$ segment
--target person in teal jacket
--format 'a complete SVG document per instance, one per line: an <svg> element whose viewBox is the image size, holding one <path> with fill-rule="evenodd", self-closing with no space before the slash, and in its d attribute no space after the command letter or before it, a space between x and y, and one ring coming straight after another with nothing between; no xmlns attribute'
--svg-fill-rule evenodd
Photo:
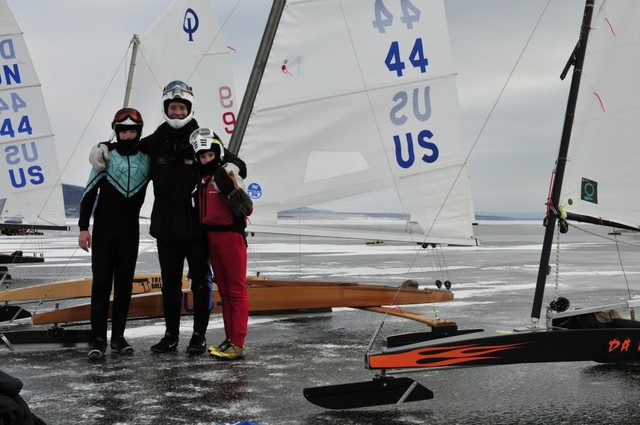
<svg viewBox="0 0 640 425"><path fill-rule="evenodd" d="M107 168L103 171L92 170L81 201L79 223L79 247L86 251L91 250L93 279L91 301L91 325L93 345L88 355L90 359L103 359L106 347L109 304L112 287L114 292L112 314L111 350L123 354L132 354L134 350L125 340L124 335L132 291L132 285L138 253L139 237L139 215L150 178L150 158L138 150L143 126L142 114L132 108L125 108L116 112L112 125L117 141L114 149L111 153ZM89 232L90 218L93 213L93 235Z"/></svg>

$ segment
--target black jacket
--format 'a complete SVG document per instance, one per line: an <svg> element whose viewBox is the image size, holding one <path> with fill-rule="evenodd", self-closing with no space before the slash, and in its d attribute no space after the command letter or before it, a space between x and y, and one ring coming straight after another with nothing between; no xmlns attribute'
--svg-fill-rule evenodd
<svg viewBox="0 0 640 425"><path fill-rule="evenodd" d="M154 189L154 201L151 219L151 235L157 239L170 240L184 240L197 239L203 237L203 232L199 219L198 206L194 203L192 195L201 179L198 163L195 157L193 149L189 142L190 134L200 126L194 119L180 129L174 129L166 123L161 124L154 133L141 140L140 150L151 157L151 177ZM246 166L244 162L225 149L225 163L230 162L238 166L240 177L246 177Z"/></svg>
<svg viewBox="0 0 640 425"><path fill-rule="evenodd" d="M19 394L24 384L19 379L0 371L0 423L8 425L44 425L43 421L31 412L27 404Z"/></svg>

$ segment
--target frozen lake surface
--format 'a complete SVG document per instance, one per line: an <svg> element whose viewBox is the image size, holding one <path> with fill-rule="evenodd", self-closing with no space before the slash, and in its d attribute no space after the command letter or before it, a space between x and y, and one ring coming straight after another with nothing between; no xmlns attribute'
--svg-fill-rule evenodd
<svg viewBox="0 0 640 425"><path fill-rule="evenodd" d="M246 420L272 425L351 424L573 424L636 423L640 421L640 365L603 365L590 362L520 365L432 371L410 375L435 393L434 400L350 411L328 411L308 403L301 394L305 387L369 380L374 374L362 367L366 348L384 316L351 309L340 309L331 313L250 317L247 357L239 362L219 362L207 356L189 357L184 353L191 331L191 318L183 317L179 351L168 355L153 355L148 348L161 337L165 327L161 319L130 322L125 335L137 351L131 358L108 354L104 363L88 363L85 349L18 351L0 350L0 369L24 381L22 395L36 414L51 424L216 424ZM260 235L250 238L249 272L275 278L312 280L317 279L374 282L398 285L408 278L418 280L421 286L432 286L436 278L453 282L454 302L416 306L411 309L457 322L460 328L510 329L528 324L544 228L538 223L508 222L481 222L474 230L482 245L471 248L448 247L429 254L419 248L395 245L367 246L361 240L333 243L329 240ZM640 268L640 249L634 245L614 245L589 234L572 231L562 241L560 280L555 284L555 269L549 277L544 305L557 293L570 299L572 308L592 303L622 301L636 293ZM25 253L38 243L45 247L46 263L10 267L14 287L65 279L90 276L90 257L75 250L76 234L47 234L23 247ZM142 243L138 272L159 272L153 241ZM390 317L385 319L381 334L422 330L424 325ZM223 340L222 320L217 314L211 320L207 337L211 344ZM0 251L6 252L18 242L17 238L0 237ZM620 239L638 244L640 236L622 235ZM444 260L449 272L437 270Z"/></svg>

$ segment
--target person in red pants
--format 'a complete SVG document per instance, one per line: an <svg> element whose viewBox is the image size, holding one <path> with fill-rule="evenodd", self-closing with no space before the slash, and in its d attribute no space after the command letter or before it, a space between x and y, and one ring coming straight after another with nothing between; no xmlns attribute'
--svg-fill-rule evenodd
<svg viewBox="0 0 640 425"><path fill-rule="evenodd" d="M247 247L245 235L247 217L252 211L251 201L243 192L242 178L224 167L224 150L222 142L214 132L206 128L200 128L192 133L190 138L196 157L200 163L202 179L198 186L197 195L201 221L206 234L210 262L213 270L214 279L219 290L222 302L223 317L226 339L218 346L211 346L207 349L213 357L228 360L235 360L245 356L245 339L247 334L248 314L248 301L246 280L247 258ZM244 201L234 207L230 201L234 197L242 194Z"/></svg>

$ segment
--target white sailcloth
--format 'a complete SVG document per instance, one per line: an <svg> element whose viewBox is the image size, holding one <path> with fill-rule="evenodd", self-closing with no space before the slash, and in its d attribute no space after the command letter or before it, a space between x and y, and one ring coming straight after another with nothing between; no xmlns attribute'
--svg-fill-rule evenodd
<svg viewBox="0 0 640 425"><path fill-rule="evenodd" d="M66 227L62 188L53 137L38 78L21 30L5 1L0 1L0 197L5 199L4 206L0 216L4 219L9 217L18 219L25 225Z"/></svg>
<svg viewBox="0 0 640 425"><path fill-rule="evenodd" d="M194 115L201 126L213 128L223 141L228 142L230 135L233 131L237 113L231 61L231 48L227 46L209 0L179 0L174 2L139 40L129 106L141 110L145 123L145 133L154 131L157 126L162 123L162 89L171 80L182 80L191 85L194 91Z"/></svg>
<svg viewBox="0 0 640 425"><path fill-rule="evenodd" d="M444 6L442 0L389 2L365 0L292 1L284 9L239 154L248 164L247 192L254 198L254 213L250 218L250 230L312 234L468 245L476 244L472 232L473 210L464 150L455 79ZM350 233L344 229L324 232L284 229L277 216L280 211L350 198L359 198L378 195L380 205L398 204L422 230L414 229L414 233L391 235ZM392 192L394 199L384 198Z"/></svg>
<svg viewBox="0 0 640 425"><path fill-rule="evenodd" d="M640 141L640 81L636 71L640 65L640 25L640 2L632 0L596 1L591 31L589 37L568 157L563 183L560 204L567 212L630 226L640 228Z"/></svg>

